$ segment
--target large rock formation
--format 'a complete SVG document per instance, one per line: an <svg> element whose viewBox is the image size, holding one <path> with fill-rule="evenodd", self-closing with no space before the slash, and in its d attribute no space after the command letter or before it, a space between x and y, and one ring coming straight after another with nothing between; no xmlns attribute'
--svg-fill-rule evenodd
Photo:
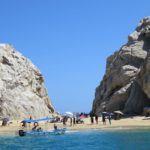
<svg viewBox="0 0 150 150"><path fill-rule="evenodd" d="M0 44L0 116L9 116L14 119L18 119L29 118L31 115L33 118L46 117L50 115L50 114L54 112L53 106L52 105L50 101L46 90L44 86L43 87L43 82L44 80L42 75L39 71L31 62L31 61L23 56L18 52L11 46L6 44Z"/></svg>
<svg viewBox="0 0 150 150"><path fill-rule="evenodd" d="M96 89L95 97L92 110L95 113L102 112L104 108L108 111L122 110L126 113L131 113L142 114L144 107L150 107L150 17L145 17L147 18L142 19L134 32L128 36L128 42L120 48L120 50L111 55L107 60L106 72L100 84Z"/></svg>

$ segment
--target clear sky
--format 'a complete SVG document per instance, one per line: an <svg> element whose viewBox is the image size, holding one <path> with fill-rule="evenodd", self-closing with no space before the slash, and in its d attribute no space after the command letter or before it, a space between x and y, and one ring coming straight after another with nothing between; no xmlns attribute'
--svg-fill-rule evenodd
<svg viewBox="0 0 150 150"><path fill-rule="evenodd" d="M150 0L79 0L0 0L0 43L8 43L12 45L25 56L29 58L39 69L45 77L45 84L55 109L60 112L71 111L82 111L89 112L91 109L96 87L98 86L105 72L106 58L120 48L124 44L126 43L128 34L132 32L143 17L150 15Z"/></svg>

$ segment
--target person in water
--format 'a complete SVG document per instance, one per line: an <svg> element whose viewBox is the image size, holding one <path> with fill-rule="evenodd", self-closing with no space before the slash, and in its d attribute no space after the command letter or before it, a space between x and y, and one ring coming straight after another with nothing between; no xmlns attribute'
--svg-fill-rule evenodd
<svg viewBox="0 0 150 150"><path fill-rule="evenodd" d="M32 131L38 130L37 129L38 125L39 126L37 122L34 122L34 127L33 125Z"/></svg>
<svg viewBox="0 0 150 150"><path fill-rule="evenodd" d="M22 128L23 128L27 127L27 123L23 121L22 124Z"/></svg>
<svg viewBox="0 0 150 150"><path fill-rule="evenodd" d="M38 122L34 122L34 128L33 126L32 131L42 131L42 130L41 126L40 128Z"/></svg>

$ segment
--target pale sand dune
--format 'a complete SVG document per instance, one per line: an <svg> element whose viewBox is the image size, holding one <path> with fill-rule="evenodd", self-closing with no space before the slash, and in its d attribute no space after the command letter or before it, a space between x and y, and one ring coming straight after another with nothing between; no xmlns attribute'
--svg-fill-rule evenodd
<svg viewBox="0 0 150 150"><path fill-rule="evenodd" d="M98 124L95 123L93 124L90 123L90 118L88 118L84 119L84 124L77 124L73 126L70 126L69 120L68 120L66 128L69 130L80 130L97 129L112 129L112 130L117 128L120 129L120 128L123 129L132 128L130 129L137 128L150 128L150 118L146 118L142 116L137 116L135 117L122 119L120 120L112 120L111 123L112 121L111 126L108 121L107 119L106 121L106 125L103 125L103 124L100 117L99 120ZM17 133L15 132L22 128L21 125L20 121L12 121L13 123L8 126L4 127L0 126L0 134L9 133ZM53 129L53 123L39 123L40 126L44 129ZM27 129L30 130L33 126L33 124L30 124L30 126L28 125ZM63 127L63 124L61 123L57 123L58 128L59 127ZM1 125L1 121L0 123Z"/></svg>

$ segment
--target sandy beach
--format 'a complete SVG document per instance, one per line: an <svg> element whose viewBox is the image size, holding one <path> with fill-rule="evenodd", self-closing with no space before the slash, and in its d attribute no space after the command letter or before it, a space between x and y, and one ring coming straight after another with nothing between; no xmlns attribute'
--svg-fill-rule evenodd
<svg viewBox="0 0 150 150"><path fill-rule="evenodd" d="M110 130L117 129L126 129L143 128L150 128L150 117L136 116L135 117L125 118L123 118L119 120L112 120L110 125L108 120L106 120L106 125L103 125L103 124L100 117L99 120L98 124L95 123L93 124L90 123L90 118L86 118L82 120L84 120L84 124L78 124L71 126L70 127L69 119L66 126L65 127L69 130L89 130L94 129L107 130L112 129ZM23 129L22 128L20 121L21 122L20 120L16 121L17 120L13 120L11 124L8 126L2 127L4 126L0 126L0 134L15 134L19 129ZM39 124L42 128L43 129L53 129L54 123L40 122ZM32 122L30 125L27 125L27 130L31 130L33 126ZM64 127L62 123L56 123L59 128Z"/></svg>

